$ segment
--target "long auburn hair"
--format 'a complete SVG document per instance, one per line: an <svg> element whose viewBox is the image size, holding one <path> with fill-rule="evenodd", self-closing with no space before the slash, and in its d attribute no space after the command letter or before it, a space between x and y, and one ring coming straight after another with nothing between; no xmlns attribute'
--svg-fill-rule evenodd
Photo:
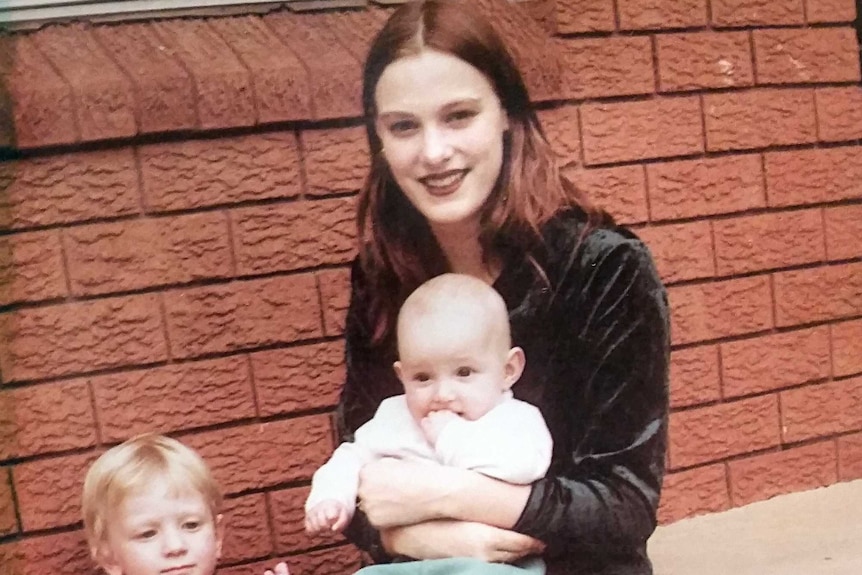
<svg viewBox="0 0 862 575"><path fill-rule="evenodd" d="M378 343L391 334L400 305L412 291L427 279L448 271L448 264L426 220L409 202L393 178L382 153L382 145L375 127L376 110L375 93L380 76L391 62L431 49L452 55L475 67L489 80L508 117L509 128L504 137L503 165L497 181L480 215L480 242L486 261L491 255L518 251L531 261L541 277L546 276L533 255L542 242L541 227L561 210L574 209L581 211L586 223L582 237L590 230L611 219L606 213L592 205L572 183L562 177L556 160L531 104L525 83L511 55L490 23L474 6L472 0L421 0L404 4L393 13L372 43L364 68L363 107L371 159L370 171L359 197L357 212L360 262L368 283L369 318L373 327L372 340Z"/></svg>

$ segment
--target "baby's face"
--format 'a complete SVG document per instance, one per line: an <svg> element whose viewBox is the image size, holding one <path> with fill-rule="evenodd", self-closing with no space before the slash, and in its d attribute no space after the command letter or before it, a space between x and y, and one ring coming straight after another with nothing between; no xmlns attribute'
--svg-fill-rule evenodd
<svg viewBox="0 0 862 575"><path fill-rule="evenodd" d="M156 480L146 487L132 493L123 500L111 519L107 534L107 543L101 565L110 575L213 575L221 549L221 517L214 518L203 496L191 490L178 492L168 480Z"/></svg>
<svg viewBox="0 0 862 575"><path fill-rule="evenodd" d="M406 401L413 418L418 421L432 411L449 410L468 420L476 420L500 403L512 382L507 371L507 348L495 334L490 333L486 323L470 317L456 317L450 318L427 317L418 319L399 332L399 360L394 367L404 386Z"/></svg>

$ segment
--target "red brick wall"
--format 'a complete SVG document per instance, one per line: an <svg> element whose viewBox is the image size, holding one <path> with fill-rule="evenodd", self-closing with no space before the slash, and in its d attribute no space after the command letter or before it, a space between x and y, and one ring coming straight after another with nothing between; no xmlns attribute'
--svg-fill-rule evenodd
<svg viewBox="0 0 862 575"><path fill-rule="evenodd" d="M92 573L80 532L78 496L85 467L106 447L148 428L175 434L205 455L228 494L228 534L222 573L258 573L276 558L288 557L296 574L349 573L359 556L337 540L309 540L301 531L301 505L310 475L333 447L329 415L343 377L341 329L347 298L347 263L354 253L353 204L367 165L357 99L361 53L386 12L374 11L135 23L118 26L57 25L2 40L3 112L0 140L23 151L0 164L0 561L2 575ZM670 468L660 514L663 522L862 476L862 95L853 0L534 0L513 8L488 3L519 55L549 134L570 176L648 242L669 287L673 328Z"/></svg>

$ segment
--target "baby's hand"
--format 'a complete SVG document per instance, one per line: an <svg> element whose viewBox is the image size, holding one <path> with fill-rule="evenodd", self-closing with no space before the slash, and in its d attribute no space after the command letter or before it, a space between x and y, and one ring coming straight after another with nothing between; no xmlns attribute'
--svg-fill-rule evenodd
<svg viewBox="0 0 862 575"><path fill-rule="evenodd" d="M453 421L462 419L458 414L448 410L441 410L439 411L433 411L427 414L420 422L420 426L426 438L430 444L435 445L444 428Z"/></svg>
<svg viewBox="0 0 862 575"><path fill-rule="evenodd" d="M277 564L273 570L265 570L264 575L289 575L289 571L286 563L282 562Z"/></svg>
<svg viewBox="0 0 862 575"><path fill-rule="evenodd" d="M316 534L325 530L340 532L346 527L352 515L352 510L349 510L344 503L336 500L328 499L318 503L306 512L305 521L305 529L308 534ZM273 575L287 575L280 573L276 573Z"/></svg>

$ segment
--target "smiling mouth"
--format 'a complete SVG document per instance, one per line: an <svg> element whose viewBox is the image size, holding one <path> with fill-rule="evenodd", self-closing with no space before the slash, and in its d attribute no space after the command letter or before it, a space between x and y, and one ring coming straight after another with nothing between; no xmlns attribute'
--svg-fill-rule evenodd
<svg viewBox="0 0 862 575"><path fill-rule="evenodd" d="M426 175L418 179L432 195L447 195L457 190L463 180L469 171L469 169L459 169L457 170L449 170L435 174Z"/></svg>

